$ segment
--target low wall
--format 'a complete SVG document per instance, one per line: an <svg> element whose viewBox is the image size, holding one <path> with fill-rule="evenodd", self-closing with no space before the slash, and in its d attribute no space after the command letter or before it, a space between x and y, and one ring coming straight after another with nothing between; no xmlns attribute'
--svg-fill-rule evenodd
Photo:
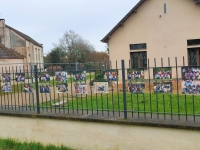
<svg viewBox="0 0 200 150"><path fill-rule="evenodd" d="M52 144L59 145L61 144L75 148L85 150L135 150L133 149L140 150L159 150L157 149L168 150L170 149L175 150L183 150L188 149L193 150L200 149L200 145L199 141L200 137L200 131L179 129L164 128L158 127L137 126L133 125L118 124L114 124L94 122L90 122L70 120L49 119L37 118L16 117L12 116L0 116L0 138L16 138L22 141L35 141L47 144L51 143Z"/></svg>

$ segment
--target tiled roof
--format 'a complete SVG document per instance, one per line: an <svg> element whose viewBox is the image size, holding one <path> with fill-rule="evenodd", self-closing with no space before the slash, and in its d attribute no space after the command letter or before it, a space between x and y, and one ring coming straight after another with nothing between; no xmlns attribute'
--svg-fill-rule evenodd
<svg viewBox="0 0 200 150"><path fill-rule="evenodd" d="M6 48L3 44L0 44L0 59L23 59L24 57L24 56L15 51L16 50Z"/></svg>
<svg viewBox="0 0 200 150"><path fill-rule="evenodd" d="M39 43L27 35L11 27L7 25L5 26L10 29L19 35L23 38L26 39L26 40L31 42L36 45L40 47L43 47L42 44Z"/></svg>
<svg viewBox="0 0 200 150"><path fill-rule="evenodd" d="M136 11L141 4L142 6L142 3L146 0L140 0L126 15L112 30L100 41L107 43L110 36L122 25L123 25L123 21L124 23L129 17L130 16L135 12L136 12Z"/></svg>

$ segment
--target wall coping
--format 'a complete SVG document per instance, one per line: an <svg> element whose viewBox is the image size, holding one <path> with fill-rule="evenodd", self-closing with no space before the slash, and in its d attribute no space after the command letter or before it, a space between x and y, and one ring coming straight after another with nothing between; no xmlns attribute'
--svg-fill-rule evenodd
<svg viewBox="0 0 200 150"><path fill-rule="evenodd" d="M186 121L166 120L152 119L136 118L126 119L126 120L122 118L110 116L104 116L90 115L78 114L56 113L52 114L43 112L39 114L37 114L34 112L16 111L0 110L0 115L3 116L20 117L29 118L48 119L62 120L75 121L93 122L96 123L105 123L114 124L129 125L144 126L157 127L172 128L179 129L196 130L200 130L200 126L199 122L187 121Z"/></svg>

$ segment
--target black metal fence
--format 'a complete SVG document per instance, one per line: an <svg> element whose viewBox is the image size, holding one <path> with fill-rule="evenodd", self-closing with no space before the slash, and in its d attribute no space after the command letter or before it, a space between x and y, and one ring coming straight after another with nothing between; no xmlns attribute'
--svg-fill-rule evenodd
<svg viewBox="0 0 200 150"><path fill-rule="evenodd" d="M93 63L59 64L19 64L8 64L1 67L0 110L24 111L36 113L44 113L71 114L73 115L82 114L94 117L103 116L108 117L137 118L150 119L186 121L198 122L200 113L200 66L185 66L184 57L183 60L183 66L177 66L177 59L175 59L175 65L170 67L170 62L168 58L168 66L164 66L162 62L159 68L156 64L156 60L154 60L155 64L151 67L148 60L146 68L130 68L131 60L126 67L124 61L118 62L113 67L111 63L103 62ZM48 66L48 68L44 70L44 65Z"/></svg>

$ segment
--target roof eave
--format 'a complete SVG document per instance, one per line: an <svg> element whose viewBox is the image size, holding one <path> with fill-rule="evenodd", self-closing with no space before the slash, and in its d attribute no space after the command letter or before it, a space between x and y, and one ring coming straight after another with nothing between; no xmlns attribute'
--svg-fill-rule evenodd
<svg viewBox="0 0 200 150"><path fill-rule="evenodd" d="M133 13L138 12L136 10L138 9L141 4L142 6L142 3L146 0L141 0L126 14L125 17L110 31L101 41L101 42L108 43L109 37L110 36L125 22Z"/></svg>

